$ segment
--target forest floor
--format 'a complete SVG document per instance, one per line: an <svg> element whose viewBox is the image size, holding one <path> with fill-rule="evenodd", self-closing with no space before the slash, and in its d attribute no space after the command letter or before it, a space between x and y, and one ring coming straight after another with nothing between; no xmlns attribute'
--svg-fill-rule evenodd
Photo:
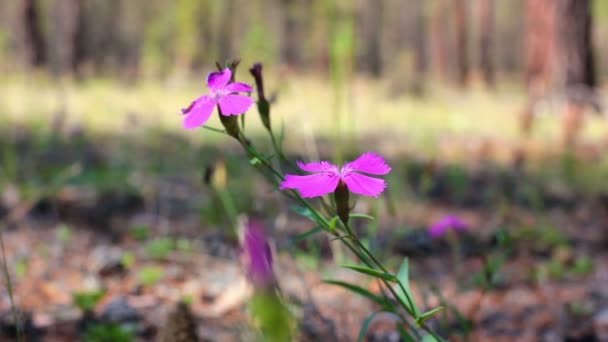
<svg viewBox="0 0 608 342"><path fill-rule="evenodd" d="M327 278L347 280L379 292L379 285L336 266L355 259L321 234L296 243L294 238L312 228L312 223L297 215L285 201L245 165L244 155L231 140L196 131L194 137L179 133L179 115L168 114L193 98L194 90L159 101L158 91L144 87L124 90L125 101L99 84L86 85L58 100L55 93L41 88L30 119L21 119L21 87L10 84L3 87L7 115L0 136L2 171L0 205L4 243L16 305L25 318L24 330L30 340L61 341L127 338L124 326L131 327L139 340L148 341L162 334L167 315L180 300L191 304L201 338L212 341L245 341L257 339L246 312L250 290L239 262L239 249L232 225L216 190L202 182L207 168L226 168L228 180L225 190L237 211L263 216L278 255L276 268L281 288L297 319L300 340L355 341L363 321L379 308L346 291L322 282ZM287 88L288 106L279 101L276 108L287 128L296 132L287 138L287 149L293 158L329 157L340 149L346 159L369 149L385 154L394 171L388 176L389 194L378 200L359 199L354 211L379 216L377 221L355 223L360 236L395 270L405 256L411 263L411 283L418 302L425 307L447 306L445 312L428 323L453 341L608 341L608 166L602 139L604 124L592 118L580 148L573 154L561 154L547 136L555 136L556 121L540 116L537 136L524 144L517 142L513 98L490 99L485 95L472 95L428 106L421 100L391 100L377 108L370 97L353 96L351 125L338 126L350 143L336 147L329 114L298 99L298 90L319 98L328 95L304 80ZM470 228L459 236L461 254L453 258L449 241L431 239L425 229L448 213L460 216ZM390 315L377 315L368 335L368 341L395 341L397 331ZM13 340L15 332L8 292L0 293L0 340ZM483 284L484 265L495 265L493 277ZM300 125L312 110L319 119ZM514 151L524 147L526 158L514 158ZM267 139L253 135L253 142L264 147ZM356 83L352 91L366 93L369 89ZM60 109L51 115L42 113L48 106ZM56 105L65 101L69 116ZM259 124L251 123L251 132L260 132ZM105 113L130 113L113 118ZM393 127L381 134L378 127ZM370 111L389 114L369 116Z"/></svg>

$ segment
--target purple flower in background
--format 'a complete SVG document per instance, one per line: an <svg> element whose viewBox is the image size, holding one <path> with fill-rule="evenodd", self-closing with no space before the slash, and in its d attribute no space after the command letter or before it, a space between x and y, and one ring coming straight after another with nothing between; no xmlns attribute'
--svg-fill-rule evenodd
<svg viewBox="0 0 608 342"><path fill-rule="evenodd" d="M454 215L446 215L440 220L435 223L429 227L428 231L432 238L439 238L446 234L450 229L457 231L465 231L468 227L461 219Z"/></svg>
<svg viewBox="0 0 608 342"><path fill-rule="evenodd" d="M253 284L257 286L270 284L274 281L274 277L272 263L273 263L271 249L260 222L255 220L249 219L246 224L242 241L244 257L244 261L249 279Z"/></svg>
<svg viewBox="0 0 608 342"><path fill-rule="evenodd" d="M185 116L183 124L186 129L192 129L200 127L208 120L212 113L215 106L218 105L221 112L224 116L237 115L245 113L255 101L248 96L235 94L239 92L252 92L253 90L251 86L244 83L235 82L229 83L232 76L232 72L228 67L222 71L209 74L207 81L210 90L210 94L201 96L190 104L188 108L182 109L182 112Z"/></svg>
<svg viewBox="0 0 608 342"><path fill-rule="evenodd" d="M302 176L288 174L281 185L281 189L296 189L300 192L301 196L307 198L321 196L335 191L340 183L344 184L350 192L366 196L376 197L382 193L386 187L386 182L382 179L371 177L361 174L364 173L375 175L384 175L390 172L391 168L381 156L371 153L365 153L353 161L345 164L341 168L326 161L306 163L298 161L298 166L303 170L314 174Z"/></svg>

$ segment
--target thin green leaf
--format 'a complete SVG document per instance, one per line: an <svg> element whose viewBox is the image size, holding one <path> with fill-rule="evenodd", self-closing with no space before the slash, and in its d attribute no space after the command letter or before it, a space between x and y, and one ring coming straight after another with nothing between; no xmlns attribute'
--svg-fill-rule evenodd
<svg viewBox="0 0 608 342"><path fill-rule="evenodd" d="M316 219L311 210L305 207L303 207L294 205L290 207L294 212L304 217L309 219L314 222L316 222Z"/></svg>
<svg viewBox="0 0 608 342"><path fill-rule="evenodd" d="M415 303L413 297L409 284L409 262L407 258L404 258L400 268L397 276L398 280L402 286L398 290L398 294L403 303L407 304L411 312L415 314L416 318L421 314Z"/></svg>
<svg viewBox="0 0 608 342"><path fill-rule="evenodd" d="M285 136L285 125L283 119L281 122L281 127L279 133L279 137L278 142L280 148L281 146L281 151L284 142Z"/></svg>
<svg viewBox="0 0 608 342"><path fill-rule="evenodd" d="M372 293L368 290L359 286L345 282L337 280L323 280L324 283L340 286L348 290L368 299L376 303L382 307L385 307L391 303L384 298L379 296Z"/></svg>
<svg viewBox="0 0 608 342"><path fill-rule="evenodd" d="M260 158L256 156L254 156L249 161L251 165L255 165L261 162ZM276 155L272 154L271 155L265 156L262 155L263 161L268 162Z"/></svg>
<svg viewBox="0 0 608 342"><path fill-rule="evenodd" d="M416 317L416 322L418 326L422 326L425 322L439 312L444 309L443 305L438 307L430 310L423 313L417 318Z"/></svg>
<svg viewBox="0 0 608 342"><path fill-rule="evenodd" d="M296 236L290 240L290 243L294 245L324 230L321 226L316 226L310 230Z"/></svg>
<svg viewBox="0 0 608 342"><path fill-rule="evenodd" d="M329 227L331 231L334 231L336 228L338 221L339 223L339 218L338 216L334 216L329 222Z"/></svg>
<svg viewBox="0 0 608 342"><path fill-rule="evenodd" d="M432 335L431 334L427 334L422 338L422 342L441 342L441 340L439 340Z"/></svg>
<svg viewBox="0 0 608 342"><path fill-rule="evenodd" d="M360 342L364 341L365 337L366 336L372 322L375 317L379 312L374 312L367 317L363 323L360 330L357 341Z"/></svg>
<svg viewBox="0 0 608 342"><path fill-rule="evenodd" d="M342 267L350 269L360 273L366 274L374 277L388 281L394 282L398 282L398 278L394 274L383 272L378 270L372 269L366 267L353 265L342 265Z"/></svg>
<svg viewBox="0 0 608 342"><path fill-rule="evenodd" d="M342 240L346 238L348 238L351 236L347 235L342 235L340 236L335 237L331 239L330 238L330 242L337 240Z"/></svg>
<svg viewBox="0 0 608 342"><path fill-rule="evenodd" d="M375 217L366 214L358 213L353 213L348 216L351 218L358 218L362 219L375 220Z"/></svg>
<svg viewBox="0 0 608 342"><path fill-rule="evenodd" d="M226 131L222 129L220 129L205 125L204 127L203 125L203 128L217 133L226 134Z"/></svg>
<svg viewBox="0 0 608 342"><path fill-rule="evenodd" d="M402 324L398 324L397 327L400 337L406 342L416 342L417 340L404 328Z"/></svg>

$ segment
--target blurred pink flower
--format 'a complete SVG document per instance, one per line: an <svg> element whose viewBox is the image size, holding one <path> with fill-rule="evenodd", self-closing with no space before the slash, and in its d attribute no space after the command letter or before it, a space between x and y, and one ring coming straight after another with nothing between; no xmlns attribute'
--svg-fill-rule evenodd
<svg viewBox="0 0 608 342"><path fill-rule="evenodd" d="M182 109L182 112L185 116L183 124L186 129L192 129L200 127L208 120L212 113L215 106L218 104L222 114L226 116L244 114L255 101L248 96L235 94L239 92L246 92L251 93L253 90L251 86L244 83L235 82L229 83L232 76L231 69L227 68L222 71L209 74L207 81L210 90L210 94L201 96L190 104L188 108Z"/></svg>
<svg viewBox="0 0 608 342"><path fill-rule="evenodd" d="M306 163L298 161L298 165L302 170L315 173L303 176L287 174L281 186L281 190L288 189L297 189L304 198L321 196L334 192L341 182L347 187L350 192L366 196L376 197L382 193L386 187L386 182L382 179L370 177L360 173L365 173L375 175L384 175L390 172L391 168L381 156L371 153L365 153L353 161L345 164L341 168L326 161Z"/></svg>
<svg viewBox="0 0 608 342"><path fill-rule="evenodd" d="M457 231L465 231L468 227L461 219L454 215L447 215L429 227L428 231L432 238L439 238L446 234L450 229Z"/></svg>
<svg viewBox="0 0 608 342"><path fill-rule="evenodd" d="M258 220L248 219L246 224L242 242L243 253L244 261L248 276L251 282L258 287L272 284L274 281L272 252L261 223Z"/></svg>

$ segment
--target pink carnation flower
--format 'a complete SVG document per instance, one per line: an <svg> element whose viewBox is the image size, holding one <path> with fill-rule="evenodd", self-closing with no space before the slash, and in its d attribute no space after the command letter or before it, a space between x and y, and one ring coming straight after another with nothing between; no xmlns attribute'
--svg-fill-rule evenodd
<svg viewBox="0 0 608 342"><path fill-rule="evenodd" d="M274 280L273 265L273 260L270 246L263 229L260 221L249 219L246 225L242 242L243 254L244 261L249 279L254 285L259 286L270 285Z"/></svg>
<svg viewBox="0 0 608 342"><path fill-rule="evenodd" d="M460 231L464 231L468 228L466 224L458 217L454 215L447 215L429 227L428 231L432 238L439 238L445 235L449 230Z"/></svg>
<svg viewBox="0 0 608 342"><path fill-rule="evenodd" d="M367 176L360 173L365 173L375 175L384 175L390 172L391 168L381 156L371 153L365 153L353 161L345 164L341 168L326 161L306 163L298 161L298 166L303 170L314 174L302 176L288 174L281 185L281 189L297 189L303 198L322 196L334 192L341 182L347 187L350 192L366 196L376 197L382 193L386 187L386 182L382 179Z"/></svg>
<svg viewBox="0 0 608 342"><path fill-rule="evenodd" d="M204 95L192 102L188 108L182 109L182 112L185 116L183 124L186 129L192 129L200 127L208 120L212 113L215 106L218 104L222 114L226 116L244 114L255 101L248 96L236 94L238 92L253 92L252 86L243 83L236 82L230 83L232 75L231 69L227 68L222 71L209 74L207 81L211 93L208 95Z"/></svg>

